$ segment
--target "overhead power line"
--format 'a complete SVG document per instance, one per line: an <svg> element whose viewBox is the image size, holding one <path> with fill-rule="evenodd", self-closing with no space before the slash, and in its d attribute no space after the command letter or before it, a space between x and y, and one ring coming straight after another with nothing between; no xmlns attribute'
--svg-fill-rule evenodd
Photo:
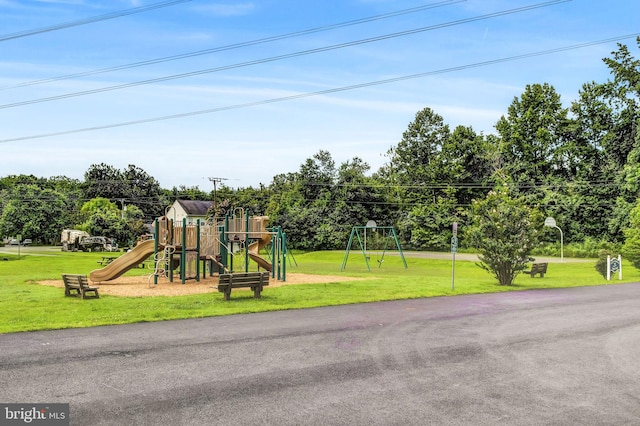
<svg viewBox="0 0 640 426"><path fill-rule="evenodd" d="M570 1L572 0L554 0L546 2L492 13L430 26L409 30L333 45L261 59L230 65L195 71L134 82L54 96L0 105L0 109L12 108L22 106L105 92L149 84L162 82L205 74L271 62L350 47L414 34L473 22L532 10Z"/></svg>
<svg viewBox="0 0 640 426"><path fill-rule="evenodd" d="M53 25L2 35L0 35L0 42L34 35L88 24L134 14L145 12L152 10L175 5L176 4L188 2L192 0L171 0L133 8L95 16Z"/></svg>
<svg viewBox="0 0 640 426"><path fill-rule="evenodd" d="M50 137L108 129L188 117L246 108L318 96L387 84L441 74L497 64L568 51L631 38L639 37L640 33L626 35L552 49L469 64L381 80L317 91L276 98L189 112L123 122L41 134L1 139L0 143L5 143Z"/></svg>
<svg viewBox="0 0 640 426"><path fill-rule="evenodd" d="M207 49L175 55L158 58L127 64L81 72L21 83L12 86L0 87L0 90L29 86L93 75L172 61L204 55L277 41L336 29L390 18L431 9L438 7L450 5L467 1L468 0L447 0L407 9L400 10L378 15L298 31L284 34Z"/></svg>

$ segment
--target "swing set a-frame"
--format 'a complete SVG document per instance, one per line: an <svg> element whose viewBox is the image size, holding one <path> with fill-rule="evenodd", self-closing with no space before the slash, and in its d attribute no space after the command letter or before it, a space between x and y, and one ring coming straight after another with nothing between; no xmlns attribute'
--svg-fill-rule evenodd
<svg viewBox="0 0 640 426"><path fill-rule="evenodd" d="M389 247L389 243L392 238L393 240L406 270L408 267L404 255L395 231L394 227L390 226L378 226L374 227L368 226L354 226L352 229L347 246L341 269L342 272L345 269L350 250L356 239L362 252L369 272L371 269L367 252L367 230L372 231L381 231L384 240L384 244L380 258L377 259L378 263L378 267L381 267L384 260L384 255Z"/></svg>

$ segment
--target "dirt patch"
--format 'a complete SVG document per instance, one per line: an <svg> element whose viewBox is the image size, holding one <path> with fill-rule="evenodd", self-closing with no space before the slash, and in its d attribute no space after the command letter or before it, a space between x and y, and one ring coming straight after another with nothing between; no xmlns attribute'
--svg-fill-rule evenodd
<svg viewBox="0 0 640 426"><path fill-rule="evenodd" d="M153 284L153 277L147 276L124 276L115 280L96 284L99 288L100 294L120 296L135 297L173 296L217 292L217 287L218 280L217 276L205 278L198 281L188 279L183 285L179 278L175 278L172 284L167 278L158 278L158 284ZM293 273L287 273L286 282L271 279L267 289L287 285L329 283L329 282L358 280L359 278L340 276L316 275ZM46 281L39 281L38 284L56 287L64 288L63 280L50 280ZM251 291L248 289L234 289L234 291Z"/></svg>

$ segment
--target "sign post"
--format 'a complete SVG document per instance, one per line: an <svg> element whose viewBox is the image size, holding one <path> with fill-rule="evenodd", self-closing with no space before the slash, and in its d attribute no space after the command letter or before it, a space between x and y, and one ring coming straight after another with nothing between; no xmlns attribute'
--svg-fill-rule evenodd
<svg viewBox="0 0 640 426"><path fill-rule="evenodd" d="M458 247L457 230L457 222L454 222L452 228L451 248L452 256L452 277L451 288L453 292L455 288L455 256L457 252Z"/></svg>

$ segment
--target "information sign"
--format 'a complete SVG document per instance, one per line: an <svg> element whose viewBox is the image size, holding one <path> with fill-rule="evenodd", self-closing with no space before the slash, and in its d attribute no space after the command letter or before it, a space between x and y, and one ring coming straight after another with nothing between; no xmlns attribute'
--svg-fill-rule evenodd
<svg viewBox="0 0 640 426"><path fill-rule="evenodd" d="M617 273L620 269L620 263L618 259L619 258L612 258L610 261L610 269L611 273Z"/></svg>

